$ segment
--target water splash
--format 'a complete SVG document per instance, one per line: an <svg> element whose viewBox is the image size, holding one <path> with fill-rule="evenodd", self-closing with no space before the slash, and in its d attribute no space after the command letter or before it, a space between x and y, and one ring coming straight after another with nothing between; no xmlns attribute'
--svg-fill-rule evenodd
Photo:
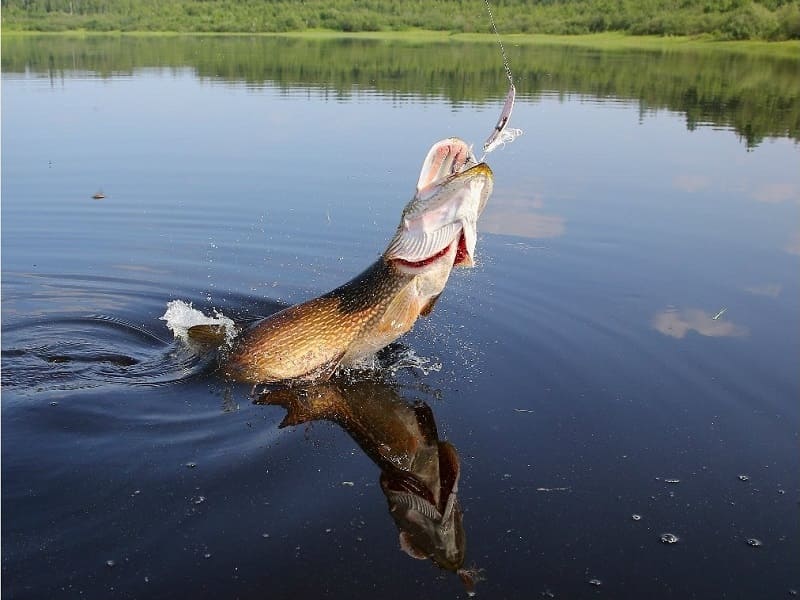
<svg viewBox="0 0 800 600"><path fill-rule="evenodd" d="M166 325L173 333L174 337L188 343L190 339L187 331L192 327L199 325L215 325L225 327L225 343L230 344L238 333L234 321L220 312L215 310L213 316L209 316L192 307L192 303L187 303L181 300L174 300L167 303L167 308L160 320L166 321Z"/></svg>
<svg viewBox="0 0 800 600"><path fill-rule="evenodd" d="M361 359L354 363L345 367L341 367L338 372L348 377L358 378L359 373L365 374L386 373L394 377L401 370L407 369L420 371L425 377L433 372L440 372L443 366L438 360L418 355L412 348L399 345L391 345L377 353Z"/></svg>

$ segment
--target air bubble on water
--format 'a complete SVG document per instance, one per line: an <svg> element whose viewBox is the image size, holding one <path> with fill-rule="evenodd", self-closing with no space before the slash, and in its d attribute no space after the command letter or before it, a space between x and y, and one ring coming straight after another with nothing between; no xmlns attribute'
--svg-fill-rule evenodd
<svg viewBox="0 0 800 600"><path fill-rule="evenodd" d="M202 495L197 496L192 498L192 503L196 505L202 504L206 499L206 497Z"/></svg>
<svg viewBox="0 0 800 600"><path fill-rule="evenodd" d="M185 467L190 468L188 469L193 469L197 466L196 463L192 462L189 462L185 464Z"/></svg>
<svg viewBox="0 0 800 600"><path fill-rule="evenodd" d="M56 401L52 401L51 403L50 401L50 406L58 406L58 402Z"/></svg>
<svg viewBox="0 0 800 600"><path fill-rule="evenodd" d="M640 521L642 518L642 516L638 514L632 514L631 517L632 520L636 521Z"/></svg>
<svg viewBox="0 0 800 600"><path fill-rule="evenodd" d="M737 476L739 480L744 482L749 481L749 476L745 474L741 474Z"/></svg>
<svg viewBox="0 0 800 600"><path fill-rule="evenodd" d="M594 578L588 581L589 584L594 586L598 586L598 587L602 585L602 581L600 579Z"/></svg>
<svg viewBox="0 0 800 600"><path fill-rule="evenodd" d="M266 539L270 538L270 534L265 532L261 534L262 539L263 538Z"/></svg>
<svg viewBox="0 0 800 600"><path fill-rule="evenodd" d="M108 560L107 560L105 564L110 568L113 568L115 565L116 564L114 560L110 559Z"/></svg>
<svg viewBox="0 0 800 600"><path fill-rule="evenodd" d="M665 544L673 544L678 543L679 539L677 535L670 533L663 533L660 537L660 541Z"/></svg>
<svg viewBox="0 0 800 600"><path fill-rule="evenodd" d="M675 478L672 478L668 479L664 479L664 482L670 484L678 484L680 483L680 479Z"/></svg>
<svg viewBox="0 0 800 600"><path fill-rule="evenodd" d="M763 543L762 541L756 538L748 538L746 541L747 545L753 547L760 547L764 544Z"/></svg>
<svg viewBox="0 0 800 600"><path fill-rule="evenodd" d="M208 552L207 552L203 554L204 559L210 559L212 556L212 554Z"/></svg>

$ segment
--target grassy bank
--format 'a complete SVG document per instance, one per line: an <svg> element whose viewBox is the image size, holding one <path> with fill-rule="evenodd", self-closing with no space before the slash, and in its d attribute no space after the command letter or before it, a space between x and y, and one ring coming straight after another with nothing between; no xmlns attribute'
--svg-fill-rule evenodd
<svg viewBox="0 0 800 600"><path fill-rule="evenodd" d="M302 3L288 0L85 0L2 0L2 30L59 31L79 30L98 31L153 31L239 33L296 32L321 29L344 32L380 32L422 29L455 33L489 32L489 22L483 0L306 0ZM565 35L618 32L635 35L680 36L706 35L719 40L771 40L800 39L800 0L539 0L494 0L496 21L501 33Z"/></svg>
<svg viewBox="0 0 800 600"><path fill-rule="evenodd" d="M604 50L704 51L737 52L787 58L800 58L800 40L790 40L771 42L760 40L721 41L711 36L647 36L609 32L605 33L566 35L542 34L511 34L502 36L504 44L510 47L538 45L543 46L574 46ZM296 32L251 34L242 32L224 33L209 32L193 33L174 31L121 31L99 32L81 29L59 32L45 32L26 30L3 30L3 35L12 37L49 36L92 37L97 36L120 35L138 37L186 36L216 36L247 37L251 36L280 37L314 40L361 39L413 44L450 42L496 43L497 39L494 34L482 33L454 33L417 29L403 31L343 32L319 29Z"/></svg>

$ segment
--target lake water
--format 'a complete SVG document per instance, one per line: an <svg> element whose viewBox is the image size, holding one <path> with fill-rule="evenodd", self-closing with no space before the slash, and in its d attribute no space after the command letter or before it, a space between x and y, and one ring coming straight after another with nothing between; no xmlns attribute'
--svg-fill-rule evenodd
<svg viewBox="0 0 800 600"><path fill-rule="evenodd" d="M338 375L332 385L255 401L248 385L229 385L176 341L159 317L174 298L244 321L333 289L374 261L392 235L430 144L453 134L480 145L497 119L507 87L496 45L221 37L2 37L2 592L10 598L119 598L229 597L424 598L463 597L471 589L486 598L785 598L800 592L799 454L800 408L800 61L724 52L604 52L566 47L509 47L519 95L511 123L526 135L487 158L495 174L495 191L480 223L476 269L456 271L432 314L386 353L373 371ZM419 444L438 452L443 490L455 453L461 460L451 561L414 560L400 548L397 515L384 486Z"/></svg>

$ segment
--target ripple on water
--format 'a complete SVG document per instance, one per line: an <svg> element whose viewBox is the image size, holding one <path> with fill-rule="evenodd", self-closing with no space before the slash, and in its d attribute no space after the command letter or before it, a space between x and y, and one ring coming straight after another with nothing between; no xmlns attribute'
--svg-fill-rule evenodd
<svg viewBox="0 0 800 600"><path fill-rule="evenodd" d="M213 355L200 355L176 343L172 345L147 327L103 315L87 315L23 321L4 328L3 368L3 384L21 394L29 394L43 390L79 390L111 385L132 386L140 385L157 386L183 381L202 371Z"/></svg>

